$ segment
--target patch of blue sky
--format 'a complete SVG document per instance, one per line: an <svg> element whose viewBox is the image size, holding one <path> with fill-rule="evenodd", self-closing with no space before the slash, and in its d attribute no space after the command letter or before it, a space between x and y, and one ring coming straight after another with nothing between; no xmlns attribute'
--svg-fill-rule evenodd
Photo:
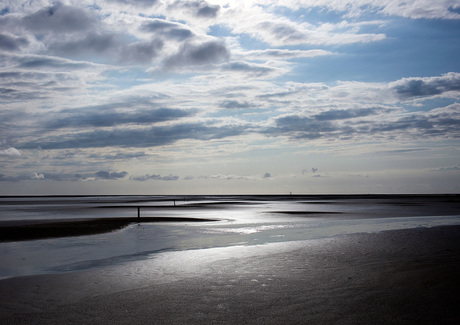
<svg viewBox="0 0 460 325"><path fill-rule="evenodd" d="M420 106L420 102L414 103L402 103L401 106L403 108L407 111L410 112L429 111L437 108L444 107L451 105L459 101L457 99L449 98L432 98L430 99L424 99Z"/></svg>
<svg viewBox="0 0 460 325"><path fill-rule="evenodd" d="M209 30L207 34L216 37L220 38L231 37L238 37L239 43L242 48L247 51L252 50L257 50L269 48L268 44L256 38L255 38L248 34L233 34L231 29L222 24L217 24L209 27Z"/></svg>
<svg viewBox="0 0 460 325"><path fill-rule="evenodd" d="M231 35L231 31L229 28L222 24L216 24L209 27L208 35L214 36L217 37L224 37L229 36Z"/></svg>
<svg viewBox="0 0 460 325"><path fill-rule="evenodd" d="M298 22L306 22L314 25L318 25L322 24L326 22L332 23L336 23L344 20L343 13L330 10L323 8L312 7L306 8L300 8L295 10L285 7L280 6L276 8L276 13L286 17L293 21Z"/></svg>
<svg viewBox="0 0 460 325"><path fill-rule="evenodd" d="M460 6L454 7L452 6L448 8L449 11L455 13L460 14Z"/></svg>
<svg viewBox="0 0 460 325"><path fill-rule="evenodd" d="M395 19L382 30L387 35L386 39L375 42L326 47L326 49L339 54L335 55L304 59L292 60L297 63L296 69L288 77L295 81L324 82L328 83L337 80L349 80L367 82L388 82L407 77L421 77L441 75L448 72L460 72L460 62L457 57L460 52L460 43L454 40L460 39L460 21L417 20Z"/></svg>
<svg viewBox="0 0 460 325"><path fill-rule="evenodd" d="M138 85L145 84L146 80L150 80L153 79L152 75L147 72L142 68L130 68L132 69L127 69L111 70L106 72L105 75L107 81L112 87L116 87L120 89L126 89ZM157 80L157 78L154 79Z"/></svg>

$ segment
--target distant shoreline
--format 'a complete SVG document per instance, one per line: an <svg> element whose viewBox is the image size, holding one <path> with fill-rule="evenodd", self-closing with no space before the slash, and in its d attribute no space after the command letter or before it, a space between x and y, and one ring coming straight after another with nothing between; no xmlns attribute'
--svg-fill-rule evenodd
<svg viewBox="0 0 460 325"><path fill-rule="evenodd" d="M192 200L201 199L232 198L238 197L245 198L257 197L278 198L289 198L293 197L298 198L312 198L319 197L324 198L328 197L335 198L381 198L404 197L442 197L446 196L451 197L460 197L460 193L421 193L417 194L405 193L378 194L374 193L341 194L337 193L333 194L287 194L279 193L277 194L99 194L89 195L81 194L71 195L73 194L45 195L14 195L0 195L0 198L64 198L68 197L72 198L105 197L149 197L166 198L179 200L184 198Z"/></svg>
<svg viewBox="0 0 460 325"><path fill-rule="evenodd" d="M20 220L0 222L0 242L22 241L64 237L89 235L105 233L121 229L135 223L181 222L207 222L216 221L216 219L190 218L184 217L142 217L139 219L136 217L126 217L122 218L107 218L87 219L51 220Z"/></svg>

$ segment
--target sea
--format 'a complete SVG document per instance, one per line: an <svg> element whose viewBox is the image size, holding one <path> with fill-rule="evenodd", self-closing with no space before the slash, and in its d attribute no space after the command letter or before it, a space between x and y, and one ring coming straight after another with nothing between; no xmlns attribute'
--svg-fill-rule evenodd
<svg viewBox="0 0 460 325"><path fill-rule="evenodd" d="M197 195L155 196L151 195L99 196L0 196L0 227L23 223L40 223L67 220L137 217L139 221L114 231L90 235L11 241L0 241L0 279L32 275L71 272L155 259L170 260L180 252L201 252L200 256L218 258L231 258L232 254L240 254L246 246L271 251L284 247L358 233L373 233L392 230L455 225L460 225L460 194L433 195L370 195ZM207 220L202 222L180 221L180 218L194 218ZM158 222L142 222L146 218L163 218ZM176 218L168 223L165 218Z"/></svg>

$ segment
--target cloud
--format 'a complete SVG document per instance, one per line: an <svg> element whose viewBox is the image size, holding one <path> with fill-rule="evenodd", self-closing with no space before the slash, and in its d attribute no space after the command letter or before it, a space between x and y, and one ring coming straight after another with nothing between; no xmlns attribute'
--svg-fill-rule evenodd
<svg viewBox="0 0 460 325"><path fill-rule="evenodd" d="M245 109L253 107L254 106L246 101L243 102L235 100L225 100L220 103L220 106L226 109Z"/></svg>
<svg viewBox="0 0 460 325"><path fill-rule="evenodd" d="M260 64L251 63L240 61L235 61L224 64L220 67L223 72L241 72L245 74L245 76L258 77L264 77L279 70Z"/></svg>
<svg viewBox="0 0 460 325"><path fill-rule="evenodd" d="M151 7L158 3L160 1L156 0L104 0L109 3L114 3L122 5L126 5L137 6L142 8L146 8Z"/></svg>
<svg viewBox="0 0 460 325"><path fill-rule="evenodd" d="M168 9L179 10L186 10L191 12L194 17L201 18L213 18L217 17L220 9L220 5L211 5L204 1L176 1L170 5L169 5Z"/></svg>
<svg viewBox="0 0 460 325"><path fill-rule="evenodd" d="M31 179L31 176L23 177L25 176L10 176L2 174L0 174L0 182L18 182L22 180Z"/></svg>
<svg viewBox="0 0 460 325"><path fill-rule="evenodd" d="M120 172L98 171L100 172L96 172L95 175L98 179L110 180L114 180L118 179L123 178L129 174L126 171Z"/></svg>
<svg viewBox="0 0 460 325"><path fill-rule="evenodd" d="M272 178L272 175L270 173L266 172L263 176L262 178Z"/></svg>
<svg viewBox="0 0 460 325"><path fill-rule="evenodd" d="M407 138L420 139L441 137L442 138L460 138L460 132L457 125L460 125L460 104L456 103L445 107L434 109L428 112L420 112L401 115L403 116L393 115L383 116L378 120L368 120L354 121L352 118L370 115L373 110L368 111L367 109L361 110L352 109L350 113L342 111L330 111L325 115L320 114L311 116L307 116L298 114L289 114L274 118L273 121L274 125L260 132L269 136L287 136L293 139L303 139L307 140L324 139L349 139L353 137L365 137L370 138L378 136L394 137L399 136ZM380 112L379 108L374 112ZM315 118L319 115L319 119Z"/></svg>
<svg viewBox="0 0 460 325"><path fill-rule="evenodd" d="M19 68L35 70L33 69L44 69L63 70L63 71L84 69L93 68L97 66L93 63L85 62L81 62L69 60L67 59L48 56L40 56L31 55L18 58Z"/></svg>
<svg viewBox="0 0 460 325"><path fill-rule="evenodd" d="M179 179L179 176L174 175L160 176L162 175L152 174L144 174L146 175L138 176L130 176L130 180L137 181L145 181L154 180L171 181L175 181Z"/></svg>
<svg viewBox="0 0 460 325"><path fill-rule="evenodd" d="M29 41L24 37L16 37L11 35L0 33L0 50L9 51L17 51L21 49L23 47L28 45Z"/></svg>
<svg viewBox="0 0 460 325"><path fill-rule="evenodd" d="M345 110L341 109L340 110L334 109L319 113L313 116L315 120L324 121L339 120L355 118L360 117L364 117L392 111L386 108L376 107L370 108L363 108L349 109Z"/></svg>
<svg viewBox="0 0 460 325"><path fill-rule="evenodd" d="M427 18L431 19L435 18L448 19L460 19L460 14L454 10L458 8L458 2L455 6L451 1L432 1L428 0L412 1L376 0L363 0L359 1L349 0L336 1L324 0L317 0L315 1L308 1L305 6L309 7L326 8L333 11L344 13L344 15L356 18L361 16L365 16L374 13L384 15L404 17L415 19ZM295 10L302 6L297 0L285 0L282 5Z"/></svg>
<svg viewBox="0 0 460 325"><path fill-rule="evenodd" d="M141 151L142 152L127 152L122 151L112 154L92 154L88 155L88 158L93 159L100 159L112 161L117 160L117 161L124 160L124 161L134 159L146 157L148 156L145 152Z"/></svg>
<svg viewBox="0 0 460 325"><path fill-rule="evenodd" d="M36 172L35 171L32 177L32 179L37 180L45 179L45 177L43 173L40 174Z"/></svg>
<svg viewBox="0 0 460 325"><path fill-rule="evenodd" d="M137 124L135 125L152 124L173 120L194 115L195 111L191 110L186 110L165 108L147 109L142 108L141 104L154 105L147 102L133 100L132 101L120 102L97 106L91 106L79 108L63 110L57 114L50 120L44 123L45 127L55 129L69 127L79 128L82 127L107 127L128 124ZM125 110L119 111L115 110L118 108Z"/></svg>
<svg viewBox="0 0 460 325"><path fill-rule="evenodd" d="M157 57L163 47L164 43L161 39L154 39L150 41L135 41L137 42L128 41L120 35L112 33L95 33L91 32L82 38L60 41L58 40L49 46L49 50L56 54L63 55L74 58L84 58L90 55L96 55L110 62L121 64L147 64Z"/></svg>
<svg viewBox="0 0 460 325"><path fill-rule="evenodd" d="M441 167L437 169L434 170L437 171L460 171L460 164L456 164L452 166L442 167Z"/></svg>
<svg viewBox="0 0 460 325"><path fill-rule="evenodd" d="M18 147L22 149L33 149L39 147L46 149L92 148L103 147L153 147L171 144L177 141L185 139L202 140L209 140L226 138L232 136L240 135L247 131L245 127L236 125L220 126L209 126L205 124L197 123L186 123L182 124L168 125L145 128L124 128L112 130L103 130L97 129L93 131L85 132L71 133L66 136L51 136L37 139L36 141L27 142Z"/></svg>
<svg viewBox="0 0 460 325"><path fill-rule="evenodd" d="M119 45L115 34L111 33L100 33L91 31L82 38L75 39L63 41L58 41L52 44L49 49L55 53L66 55L72 55L74 56L83 53L101 53L109 50Z"/></svg>
<svg viewBox="0 0 460 325"><path fill-rule="evenodd" d="M280 46L305 45L342 45L360 43L367 43L381 41L386 38L386 34L359 33L359 30L365 25L358 23L349 23L345 21L336 24L328 23L320 25L314 25L306 22L298 23L290 20L285 17L280 17L274 14L270 15L261 13L247 18L249 19L239 24L226 19L226 23L233 28L231 33L238 34L248 34L257 40L261 40L272 46L282 47ZM377 24L381 24L381 21L367 22L367 25ZM241 22L243 20L239 19L235 21Z"/></svg>
<svg viewBox="0 0 460 325"><path fill-rule="evenodd" d="M420 97L427 97L441 94L452 91L460 91L460 73L454 72L450 72L437 77L411 78L404 78L389 84L389 86L397 95L400 99L408 99Z"/></svg>
<svg viewBox="0 0 460 325"><path fill-rule="evenodd" d="M141 24L140 31L152 33L156 36L161 36L168 40L173 39L179 41L183 41L194 36L194 33L184 25L176 23L161 19L152 19Z"/></svg>
<svg viewBox="0 0 460 325"><path fill-rule="evenodd" d="M312 118L296 115L286 115L275 119L275 127L267 130L269 134L289 134L293 138L301 139L302 138L311 140L320 138L326 136L332 136L333 133L337 133L338 127L328 121L318 121Z"/></svg>
<svg viewBox="0 0 460 325"><path fill-rule="evenodd" d="M77 181L100 180L116 180L124 178L129 174L126 171L120 172L100 171L95 173L58 173L38 172L34 172L30 174L25 174L14 176L7 176L0 173L0 181L18 182L23 181L69 181L73 182Z"/></svg>
<svg viewBox="0 0 460 325"><path fill-rule="evenodd" d="M227 175L219 174L216 174L212 175L201 176L198 178L205 179L214 179L233 180L254 180L258 178L259 177L251 176L245 176L237 175L225 174Z"/></svg>
<svg viewBox="0 0 460 325"><path fill-rule="evenodd" d="M21 152L15 148L14 147L10 147L6 149L0 149L0 156L5 156L16 157L21 156Z"/></svg>
<svg viewBox="0 0 460 325"><path fill-rule="evenodd" d="M230 53L223 42L214 40L201 43L191 42L187 41L183 44L181 46L178 52L167 59L163 65L167 68L174 68L184 66L196 66L217 63L228 60L230 56Z"/></svg>
<svg viewBox="0 0 460 325"><path fill-rule="evenodd" d="M310 58L314 57L330 55L334 55L336 53L320 49L310 50L300 50L278 49L266 49L264 50L252 50L239 54L242 57L248 59L262 60L263 59L267 60L276 59L283 59L306 58ZM238 56L237 52L234 56Z"/></svg>
<svg viewBox="0 0 460 325"><path fill-rule="evenodd" d="M34 33L48 32L54 34L78 32L92 29L97 23L97 18L81 8L68 6L59 2L54 5L40 10L30 15L23 17L22 22L23 26Z"/></svg>
<svg viewBox="0 0 460 325"><path fill-rule="evenodd" d="M151 62L153 58L157 57L159 52L163 47L163 41L159 40L153 40L149 42L138 42L130 44L122 48L119 57L118 62L125 64L137 63L142 64L147 64Z"/></svg>

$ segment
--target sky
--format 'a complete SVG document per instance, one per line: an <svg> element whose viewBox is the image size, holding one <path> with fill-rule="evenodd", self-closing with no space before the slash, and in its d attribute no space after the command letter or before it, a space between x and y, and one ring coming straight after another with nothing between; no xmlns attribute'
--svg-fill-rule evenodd
<svg viewBox="0 0 460 325"><path fill-rule="evenodd" d="M277 1L229 0L116 0L40 1L0 0L0 195L195 194L347 194L387 193L460 193L460 0L283 0Z"/></svg>

